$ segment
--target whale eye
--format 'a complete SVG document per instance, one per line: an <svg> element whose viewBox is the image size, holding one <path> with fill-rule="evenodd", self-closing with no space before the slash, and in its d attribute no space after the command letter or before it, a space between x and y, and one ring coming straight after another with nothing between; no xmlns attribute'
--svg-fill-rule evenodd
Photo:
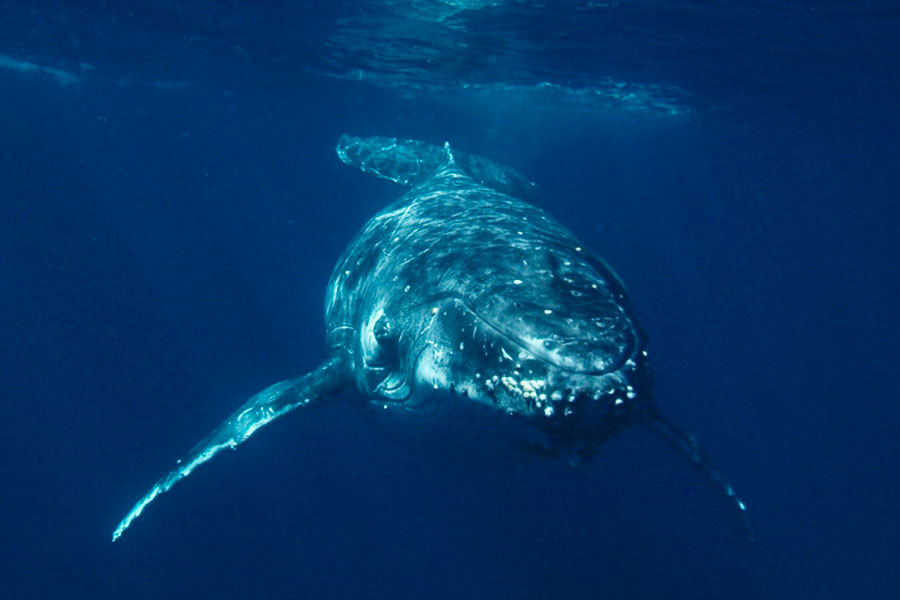
<svg viewBox="0 0 900 600"><path fill-rule="evenodd" d="M398 332L394 331L386 315L380 314L371 326L370 335L363 337L368 337L369 343L364 344L365 361L370 366L386 366L397 362L398 354Z"/></svg>
<svg viewBox="0 0 900 600"><path fill-rule="evenodd" d="M383 314L376 322L373 327L373 334L376 340L379 345L384 345L390 341L392 337L391 332L391 327L386 317Z"/></svg>

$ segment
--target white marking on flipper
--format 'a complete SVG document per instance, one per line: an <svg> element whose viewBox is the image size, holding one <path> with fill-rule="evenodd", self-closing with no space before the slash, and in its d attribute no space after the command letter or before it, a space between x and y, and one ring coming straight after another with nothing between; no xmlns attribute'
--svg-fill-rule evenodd
<svg viewBox="0 0 900 600"><path fill-rule="evenodd" d="M114 543L130 525L157 496L168 491L179 481L190 475L196 467L209 460L224 448L235 449L260 428L297 407L306 405L343 385L344 381L343 366L339 358L333 358L305 376L277 383L254 395L237 411L190 451L186 459L178 461L178 467L157 482L145 496L139 501L119 524L111 536Z"/></svg>

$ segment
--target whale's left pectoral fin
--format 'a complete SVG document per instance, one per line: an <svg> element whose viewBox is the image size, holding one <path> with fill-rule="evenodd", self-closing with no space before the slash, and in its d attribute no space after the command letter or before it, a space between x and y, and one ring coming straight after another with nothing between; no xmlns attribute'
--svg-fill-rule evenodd
<svg viewBox="0 0 900 600"><path fill-rule="evenodd" d="M301 377L276 383L253 396L249 400L187 454L171 472L157 482L147 494L139 501L119 524L112 535L112 542L116 541L145 507L159 495L171 489L174 484L186 477L199 465L209 460L221 450L226 448L235 449L261 427L296 408L314 403L318 400L343 388L347 382L346 370L342 360L336 357L324 363L315 370Z"/></svg>
<svg viewBox="0 0 900 600"><path fill-rule="evenodd" d="M644 423L652 431L658 434L702 473L705 478L720 494L730 508L736 519L736 530L742 542L754 542L755 536L747 515L747 507L721 473L712 465L695 438L679 427L654 405L645 407L645 418Z"/></svg>

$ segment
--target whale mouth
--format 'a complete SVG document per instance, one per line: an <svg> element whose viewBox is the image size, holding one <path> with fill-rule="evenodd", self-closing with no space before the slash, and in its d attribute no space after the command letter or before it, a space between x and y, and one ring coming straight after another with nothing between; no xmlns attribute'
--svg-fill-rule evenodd
<svg viewBox="0 0 900 600"><path fill-rule="evenodd" d="M602 317L596 315L582 319L568 315L555 316L555 311L536 305L524 305L517 303L518 313L498 319L487 319L479 309L461 301L466 308L485 326L490 328L509 344L560 370L586 376L600 376L621 370L634 355L638 344L638 333L621 311L616 311L612 316Z"/></svg>
<svg viewBox="0 0 900 600"><path fill-rule="evenodd" d="M645 390L646 355L637 345L637 334L630 338L630 343L616 346L617 354L602 354L590 346L591 339L582 345L572 343L564 346L564 352L575 353L587 347L595 352L586 359L576 356L581 362L560 360L561 352L548 352L542 343L543 352L532 352L530 346L534 341L530 335L513 336L477 313L470 304L455 296L445 296L431 323L425 328L408 356L417 383L426 391L430 388L453 392L512 414L546 417L550 419L569 418L591 422L602 420L610 410L618 414L629 411L640 391Z"/></svg>
<svg viewBox="0 0 900 600"><path fill-rule="evenodd" d="M521 248L504 262L509 267L502 269L492 267L474 275L480 285L478 292L461 301L483 323L493 329L510 343L558 369L585 375L601 375L619 371L642 346L645 336L633 315L624 289L613 272L601 261L585 253L581 247L567 248L546 242L545 250L526 252Z"/></svg>

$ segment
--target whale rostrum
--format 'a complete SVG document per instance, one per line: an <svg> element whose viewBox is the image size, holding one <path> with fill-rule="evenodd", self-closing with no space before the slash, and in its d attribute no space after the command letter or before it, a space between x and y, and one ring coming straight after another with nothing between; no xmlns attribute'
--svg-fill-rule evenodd
<svg viewBox="0 0 900 600"><path fill-rule="evenodd" d="M371 218L341 254L326 291L325 314L328 357L318 368L300 377L279 382L253 396L183 458L132 509L113 532L114 542L155 498L225 448L235 448L263 426L292 410L340 401L341 391L355 387L373 408L388 414L440 413L444 404L476 405L536 434L540 452L577 462L591 457L606 440L633 424L643 424L664 437L711 481L731 506L748 535L746 507L702 453L693 437L674 425L654 404L646 337L623 285L611 268L540 208L524 200L536 196L536 186L512 169L478 157L418 141L380 137L360 138L344 135L336 145L342 162L409 188L401 198Z"/></svg>

